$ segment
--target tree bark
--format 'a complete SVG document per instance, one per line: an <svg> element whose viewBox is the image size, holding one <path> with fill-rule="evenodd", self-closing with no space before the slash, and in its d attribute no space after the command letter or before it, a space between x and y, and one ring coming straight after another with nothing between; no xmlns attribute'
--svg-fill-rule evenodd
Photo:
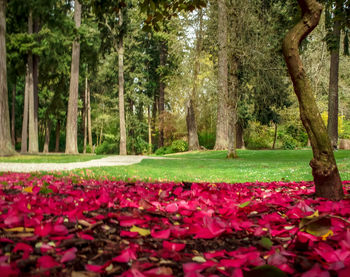
<svg viewBox="0 0 350 277"><path fill-rule="evenodd" d="M223 150L227 149L228 145L228 114L227 109L228 87L228 64L227 41L227 9L225 0L218 0L218 41L219 45L218 62L218 99L217 118L216 135L215 150Z"/></svg>
<svg viewBox="0 0 350 277"><path fill-rule="evenodd" d="M8 100L7 75L6 54L6 22L5 18L6 12L6 0L0 0L0 156L4 156L16 154L11 141L10 128L10 122Z"/></svg>
<svg viewBox="0 0 350 277"><path fill-rule="evenodd" d="M55 151L56 153L59 152L60 138L60 134L61 124L60 120L57 120L56 124L55 137Z"/></svg>
<svg viewBox="0 0 350 277"><path fill-rule="evenodd" d="M283 42L283 54L293 83L294 89L298 99L301 119L304 126L308 134L311 144L313 152L313 158L310 163L315 184L316 196L337 200L343 199L344 194L339 173L334 156L330 140L328 136L326 128L319 113L309 80L305 72L299 53L299 46L302 41L318 24L322 10L322 6L315 0L297 0L302 11L302 18L286 35Z"/></svg>
<svg viewBox="0 0 350 277"><path fill-rule="evenodd" d="M43 153L49 153L50 136L51 126L51 121L48 119L47 119L45 127L45 138L43 150Z"/></svg>
<svg viewBox="0 0 350 277"><path fill-rule="evenodd" d="M244 146L243 133L243 129L241 125L237 122L236 127L236 148L238 149L242 149L246 146Z"/></svg>
<svg viewBox="0 0 350 277"><path fill-rule="evenodd" d="M328 110L328 122L327 126L328 132L333 148L336 149L338 142L338 112L339 108L338 101L339 97L338 96L338 87L339 65L340 41L340 35L341 31L340 20L334 19L335 20L332 33L334 40L335 44L336 45L332 46L330 62L330 70L329 87ZM341 8L338 5L340 4L337 4L337 8Z"/></svg>
<svg viewBox="0 0 350 277"><path fill-rule="evenodd" d="M11 133L12 143L14 147L16 143L15 120L15 112L16 94L16 79L14 82L14 86L12 90L12 102L11 119Z"/></svg>
<svg viewBox="0 0 350 277"><path fill-rule="evenodd" d="M21 153L27 153L28 149L27 147L28 133L28 102L29 98L28 93L28 87L29 86L25 85L24 98L23 117L22 122L22 126L21 145ZM26 69L26 73L25 82L26 84L29 83L29 75L28 70L29 72L29 66L27 62Z"/></svg>
<svg viewBox="0 0 350 277"><path fill-rule="evenodd" d="M229 114L228 133L228 150L227 159L233 159L238 157L236 149L236 127L238 115L237 117L238 95L238 78L237 74L238 66L238 62L235 57L230 57L230 63L229 86L229 91L228 110Z"/></svg>
<svg viewBox="0 0 350 277"><path fill-rule="evenodd" d="M124 61L123 63L124 54L123 35L121 34L119 38L118 45L118 65L119 97L119 107L120 129L120 137L119 154L122 155L127 155L126 144L127 144L126 139L126 128L125 117L124 94ZM123 18L122 9L119 9L119 26L122 27L123 23Z"/></svg>
<svg viewBox="0 0 350 277"><path fill-rule="evenodd" d="M85 88L84 97L83 114L82 112L83 120L83 136L84 134L83 143L83 151L84 155L86 153L87 137L87 108L88 110L87 106L88 90L87 88L88 84L87 75L85 78Z"/></svg>
<svg viewBox="0 0 350 277"><path fill-rule="evenodd" d="M38 153L39 151L39 147L38 142L39 138L38 129L39 129L38 124L38 118L39 98L38 94L39 76L39 56L37 55L33 55L33 89L34 113L33 134L33 153ZM35 19L33 23L33 31L34 33L38 33L40 29L40 25L38 19ZM31 140L29 135L29 141ZM30 144L29 147L30 149Z"/></svg>
<svg viewBox="0 0 350 277"><path fill-rule="evenodd" d="M28 56L28 69L27 73L29 78L26 78L26 85L28 93L28 114L29 118L28 125L28 153L38 153L38 131L36 122L35 117L35 99L34 82L34 78L33 74L34 72L33 59L33 55L31 51L29 51ZM30 9L28 20L28 33L29 35L33 34L33 21L32 12Z"/></svg>
<svg viewBox="0 0 350 277"><path fill-rule="evenodd" d="M92 130L91 113L91 93L90 88L88 82L87 84L87 118L88 136L88 143L90 147L90 148L92 152L93 147L92 134Z"/></svg>
<svg viewBox="0 0 350 277"><path fill-rule="evenodd" d="M159 100L158 104L159 120L159 130L158 143L158 147L163 147L164 145L164 120L165 100L165 87L164 76L163 71L166 64L167 57L167 53L166 42L162 41L160 45L160 53L159 57L160 59L160 63L159 65L161 69L161 72L159 78Z"/></svg>
<svg viewBox="0 0 350 277"><path fill-rule="evenodd" d="M71 72L70 83L69 97L68 104L67 123L66 130L66 143L65 154L78 154L77 135L77 128L78 106L79 82L79 72L80 50L80 44L77 38L73 43L72 52ZM75 27L79 28L81 24L81 5L78 0L75 0L75 6L74 15Z"/></svg>
<svg viewBox="0 0 350 277"><path fill-rule="evenodd" d="M151 115L151 109L149 105L148 107L148 154L151 154L152 152L152 132Z"/></svg>
<svg viewBox="0 0 350 277"><path fill-rule="evenodd" d="M196 118L196 114L195 110L198 93L198 76L200 72L200 56L202 51L203 35L202 37L203 27L203 17L202 10L199 10L198 14L199 22L199 28L196 34L196 45L194 67L194 71L192 89L191 93L190 98L186 106L186 119L188 135L188 146L190 151L199 150L200 148L198 137Z"/></svg>

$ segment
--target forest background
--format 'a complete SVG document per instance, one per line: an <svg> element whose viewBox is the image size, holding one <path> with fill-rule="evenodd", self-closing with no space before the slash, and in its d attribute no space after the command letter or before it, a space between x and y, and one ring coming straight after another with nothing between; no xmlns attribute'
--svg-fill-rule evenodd
<svg viewBox="0 0 350 277"><path fill-rule="evenodd" d="M261 149L274 148L290 149L307 146L308 139L300 120L297 102L282 55L282 40L288 28L295 23L295 16L299 11L296 1L245 1L241 0L219 1L210 1L206 8L190 13L186 11L177 16L159 22L152 28L144 24L151 20L137 1L129 1L115 13L104 13L102 8L90 1L82 2L80 16L72 1L21 1L11 0L7 7L7 54L9 97L12 142L21 153L56 152L114 154L120 153L121 141L129 155L151 153L162 154L203 148L208 149L227 149L229 142L229 121L234 125L237 148ZM338 132L341 139L350 138L349 85L348 22L342 23L338 16L336 1L328 1L319 25L302 46L302 57L311 80L320 112L327 124L329 108L329 92L334 84L330 81L332 52L338 47L339 79L339 93ZM73 73L72 51L79 44L78 70ZM69 94L72 89L72 79L76 78L76 100L69 104ZM76 135L71 138L68 129L70 116L76 125ZM227 22L220 22L219 13L226 13ZM222 51L226 50L226 70L223 66ZM75 115L67 111L70 104L76 107ZM334 32L336 23L340 26L338 38ZM122 89L120 83L122 71L125 83ZM119 102L121 91L124 95L125 103ZM34 102L29 96L31 89L34 94ZM66 144L72 145L73 149L67 149ZM230 115L231 109L238 113ZM119 63L122 54L124 63ZM125 118L124 124L120 119Z"/></svg>

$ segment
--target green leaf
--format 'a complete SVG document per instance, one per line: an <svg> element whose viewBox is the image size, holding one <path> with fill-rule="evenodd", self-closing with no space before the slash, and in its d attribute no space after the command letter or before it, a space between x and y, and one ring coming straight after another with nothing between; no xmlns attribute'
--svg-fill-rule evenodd
<svg viewBox="0 0 350 277"><path fill-rule="evenodd" d="M242 208L247 207L251 202L251 200L250 200L248 201L247 201L243 203L242 203L237 207Z"/></svg>
<svg viewBox="0 0 350 277"><path fill-rule="evenodd" d="M265 265L257 267L256 267L252 270L248 272L244 272L244 277L287 277L287 274L278 268L270 265Z"/></svg>
<svg viewBox="0 0 350 277"><path fill-rule="evenodd" d="M311 218L303 218L300 223L299 228L304 231L315 236L320 237L324 236L330 233L331 223L331 219L327 217L323 216L322 217L318 217L310 219Z"/></svg>
<svg viewBox="0 0 350 277"><path fill-rule="evenodd" d="M151 230L142 228L135 226L133 226L130 230L130 232L135 232L140 233L138 234L142 236L146 236L150 235L150 231Z"/></svg>
<svg viewBox="0 0 350 277"><path fill-rule="evenodd" d="M270 250L273 244L273 243L269 238L265 237L264 237L259 241L259 245L268 250Z"/></svg>

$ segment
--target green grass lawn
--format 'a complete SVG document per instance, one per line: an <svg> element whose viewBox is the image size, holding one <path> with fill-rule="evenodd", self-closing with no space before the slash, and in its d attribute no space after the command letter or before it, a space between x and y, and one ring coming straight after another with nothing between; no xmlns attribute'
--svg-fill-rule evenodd
<svg viewBox="0 0 350 277"><path fill-rule="evenodd" d="M62 163L79 162L90 161L88 160L99 159L105 157L104 155L85 155L81 154L77 155L53 154L39 154L37 155L19 155L7 157L0 157L0 162L17 163Z"/></svg>
<svg viewBox="0 0 350 277"><path fill-rule="evenodd" d="M159 160L144 160L138 164L129 166L111 167L91 168L87 170L75 170L74 173L81 175L85 175L97 177L106 177L126 180L169 181L212 182L250 182L259 181L263 182L278 181L291 181L312 180L311 169L308 164L312 157L312 150L261 150L257 151L251 150L238 150L239 159L233 160L226 160L226 151L210 151L171 155L167 155L167 159ZM350 180L350 151L337 151L335 154L340 172L343 180Z"/></svg>

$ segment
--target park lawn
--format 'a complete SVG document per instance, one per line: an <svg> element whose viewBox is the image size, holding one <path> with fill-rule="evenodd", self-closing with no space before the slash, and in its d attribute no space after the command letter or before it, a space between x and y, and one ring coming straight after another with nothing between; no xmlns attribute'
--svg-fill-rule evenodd
<svg viewBox="0 0 350 277"><path fill-rule="evenodd" d="M141 163L129 166L108 167L92 168L84 170L75 170L74 173L84 176L114 178L121 180L163 181L190 182L224 182L231 183L284 181L308 181L312 180L311 170L309 163L312 157L312 151L309 149L305 150L238 150L239 158L234 160L226 160L226 151L205 151L191 152L180 154L167 155L165 159L157 160L145 159ZM350 180L350 151L346 151L342 150L335 153L339 169L343 180Z"/></svg>
<svg viewBox="0 0 350 277"><path fill-rule="evenodd" d="M0 162L13 163L62 163L81 162L93 160L98 159L105 157L104 155L80 154L76 155L56 154L43 154L31 155L27 154L25 155L18 155L6 157L0 157Z"/></svg>

